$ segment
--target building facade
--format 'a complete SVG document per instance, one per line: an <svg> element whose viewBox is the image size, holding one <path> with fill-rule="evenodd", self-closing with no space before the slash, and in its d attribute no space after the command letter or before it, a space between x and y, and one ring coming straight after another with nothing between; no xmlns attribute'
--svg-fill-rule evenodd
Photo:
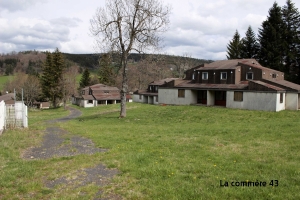
<svg viewBox="0 0 300 200"><path fill-rule="evenodd" d="M134 101L141 102L136 100L137 98L142 99L149 99L149 96L156 95L158 100L155 104L188 105L195 104L211 106L222 106L232 108L255 110L278 111L287 109L292 110L298 110L300 107L300 85L295 84L284 80L284 73L279 71L263 67L254 59L239 59L235 60L230 60L218 61L208 64L204 64L186 71L186 77L183 79L168 79L169 81L160 82L157 93L152 92L149 88L154 82L149 85L146 92L142 92L138 91L134 93ZM141 101L145 103L153 103L149 101Z"/></svg>

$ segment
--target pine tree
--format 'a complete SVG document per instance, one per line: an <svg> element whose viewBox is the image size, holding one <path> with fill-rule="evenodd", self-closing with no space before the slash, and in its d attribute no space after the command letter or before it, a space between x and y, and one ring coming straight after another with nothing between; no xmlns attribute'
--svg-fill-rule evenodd
<svg viewBox="0 0 300 200"><path fill-rule="evenodd" d="M283 20L285 24L284 38L286 43L285 62L285 71L287 72L287 76L286 76L288 80L295 82L299 84L300 82L300 72L299 68L300 54L300 33L299 29L300 25L300 15L298 9L294 7L296 6L290 1L292 0L287 0L286 4L283 8L282 10Z"/></svg>
<svg viewBox="0 0 300 200"><path fill-rule="evenodd" d="M99 75L99 82L106 85L111 85L111 86L115 85L115 73L113 69L111 58L109 54L103 54L100 59L99 62L99 67L100 67L98 75Z"/></svg>
<svg viewBox="0 0 300 200"><path fill-rule="evenodd" d="M246 31L246 35L241 41L241 58L257 58L257 56L259 49L259 45L256 38L255 34L251 27L252 26L249 26L247 32Z"/></svg>
<svg viewBox="0 0 300 200"><path fill-rule="evenodd" d="M228 60L233 59L237 59L241 58L241 45L240 36L237 30L236 31L233 37L233 38L229 43L227 46L227 55L228 53L227 58Z"/></svg>
<svg viewBox="0 0 300 200"><path fill-rule="evenodd" d="M91 81L90 73L88 69L86 68L84 71L80 80L80 88L83 88L90 85Z"/></svg>
<svg viewBox="0 0 300 200"><path fill-rule="evenodd" d="M63 70L65 66L64 64L64 60L61 53L58 49L53 53L47 53L47 55L43 70L43 74L41 78L42 91L44 96L49 99L52 103L53 107L57 107L58 103L62 96L62 88L60 83L61 83L62 78Z"/></svg>
<svg viewBox="0 0 300 200"><path fill-rule="evenodd" d="M276 2L275 2L269 11L269 15L266 20L262 24L262 28L259 29L259 34L258 39L260 44L259 61L263 66L277 70L283 71L284 67L283 62L285 49L284 36L283 31L285 26L284 25L281 12L281 9Z"/></svg>

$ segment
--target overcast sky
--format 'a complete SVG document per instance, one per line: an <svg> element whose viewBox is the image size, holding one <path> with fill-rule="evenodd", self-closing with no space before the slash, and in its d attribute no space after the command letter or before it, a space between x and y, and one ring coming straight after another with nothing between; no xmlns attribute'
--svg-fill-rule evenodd
<svg viewBox="0 0 300 200"><path fill-rule="evenodd" d="M0 53L17 52L27 50L48 50L53 51L57 46L62 52L71 53L95 53L94 40L89 34L90 20L96 12L96 7L103 7L105 4L105 0L0 0ZM210 59L215 60L226 59L226 53L227 45L232 38L237 29L243 38L249 25L251 25L256 34L268 14L268 10L272 7L274 0L169 0L163 0L164 4L169 4L172 8L172 12L170 16L170 30L164 34L164 48L161 53L165 53L173 55L188 55L195 58ZM286 4L286 0L276 0L280 7ZM299 10L300 0L294 0L292 1Z"/></svg>

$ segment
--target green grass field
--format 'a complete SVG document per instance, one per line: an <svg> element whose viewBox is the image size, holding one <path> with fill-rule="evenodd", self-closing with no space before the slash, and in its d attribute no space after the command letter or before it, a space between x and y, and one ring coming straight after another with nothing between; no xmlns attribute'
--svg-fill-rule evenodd
<svg viewBox="0 0 300 200"><path fill-rule="evenodd" d="M28 147L38 144L42 137L44 127L42 120L64 116L69 112L60 109L29 112L30 127L27 131L14 130L5 132L0 138L0 199L92 199L99 189L92 184L77 189L48 189L43 186L43 180L48 179L54 179L83 168L94 166L100 162L111 168L117 168L121 173L114 178L111 184L104 187L104 193L110 193L120 195L126 199L300 199L299 187L300 183L300 139L299 135L300 123L299 119L300 113L296 111L266 112L229 109L216 107L188 106L159 106L131 103L128 104L127 117L122 119L118 119L120 105L111 105L94 108L79 109L84 113L81 117L59 125L63 128L75 134L89 138L94 142L96 146L111 149L107 152L67 158L55 158L46 160L26 161L20 159L20 153ZM246 184L250 186L241 186Z"/></svg>
<svg viewBox="0 0 300 200"><path fill-rule="evenodd" d="M0 76L0 91L3 91L4 93L3 89L4 85L8 80L13 79L14 76Z"/></svg>

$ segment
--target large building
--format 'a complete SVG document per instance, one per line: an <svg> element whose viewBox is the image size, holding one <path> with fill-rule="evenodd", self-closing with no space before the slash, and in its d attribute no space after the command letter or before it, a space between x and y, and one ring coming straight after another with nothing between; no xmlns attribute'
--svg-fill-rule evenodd
<svg viewBox="0 0 300 200"><path fill-rule="evenodd" d="M300 107L300 85L295 84L284 80L284 74L285 73L261 66L255 59L238 59L232 60L217 61L209 64L205 64L186 71L186 77L183 79L166 79L150 83L146 91L136 91L134 94L134 101L137 102L161 104L182 105L200 104L210 106L222 106L232 108L255 110L278 111L287 109L292 110L298 110Z"/></svg>

